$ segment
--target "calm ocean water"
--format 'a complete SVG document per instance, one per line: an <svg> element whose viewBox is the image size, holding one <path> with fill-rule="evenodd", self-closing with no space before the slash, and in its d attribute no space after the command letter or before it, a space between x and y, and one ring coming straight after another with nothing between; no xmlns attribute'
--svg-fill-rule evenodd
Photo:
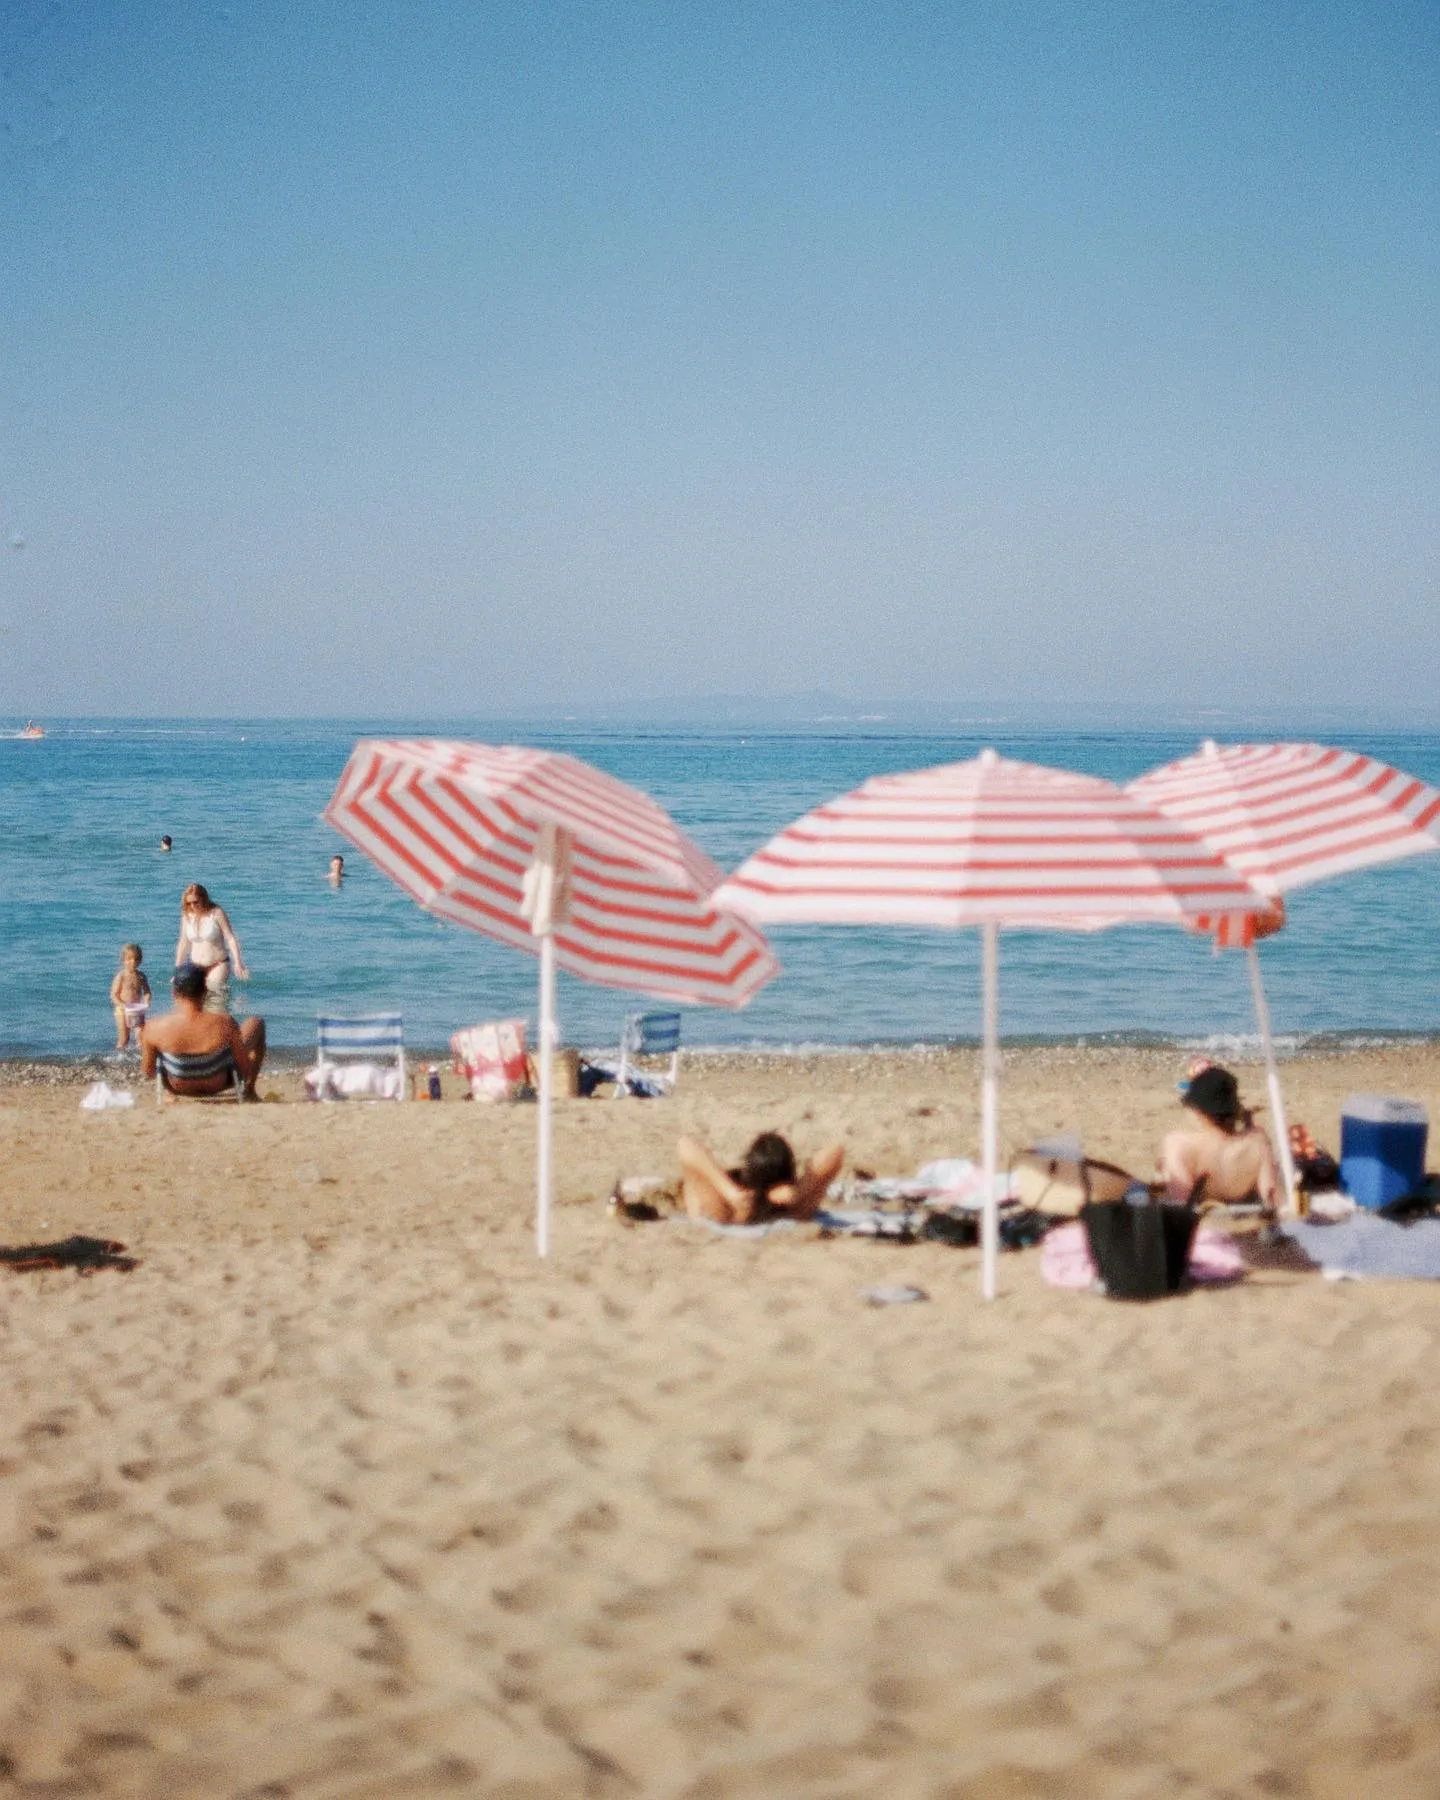
<svg viewBox="0 0 1440 1800"><path fill-rule="evenodd" d="M254 976L236 1003L266 1016L276 1044L313 1044L315 1012L401 1008L412 1045L441 1045L456 1026L501 1015L535 1017L535 960L429 918L318 819L356 737L395 731L552 745L583 757L654 794L726 870L796 815L875 773L970 757L991 737L859 729L661 731L453 720L407 722L49 721L43 742L0 736L0 1057L69 1056L104 1050L112 1040L107 990L123 941L139 940L157 995L169 979L183 886L201 880L230 913ZM1261 950L1276 1030L1281 1041L1440 1033L1440 855L1306 889L1292 900L1290 926ZM744 1012L689 1011L686 1043L719 1046L974 1041L980 1028L977 934L793 927L772 934L784 971ZM1001 935L1001 1030L1009 1040L1251 1040L1254 1029L1244 960L1162 927L1094 935L1017 933ZM1195 748L1197 733L996 730L992 739L1003 753L1124 780ZM569 1043L613 1043L632 998L560 976L560 1019ZM1328 733L1440 785L1440 733ZM343 848L352 874L338 893L324 879L328 857ZM170 856L156 849L162 832L175 839Z"/></svg>

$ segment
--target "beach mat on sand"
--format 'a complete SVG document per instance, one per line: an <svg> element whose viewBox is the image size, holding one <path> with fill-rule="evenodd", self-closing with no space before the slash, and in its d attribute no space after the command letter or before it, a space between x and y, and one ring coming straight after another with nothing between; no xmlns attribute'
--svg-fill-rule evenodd
<svg viewBox="0 0 1440 1800"><path fill-rule="evenodd" d="M127 1272L138 1266L138 1259L124 1254L126 1247L122 1242L79 1235L74 1235L66 1239L50 1243L7 1247L0 1246L0 1264L18 1272L72 1268L79 1274L88 1275L99 1269L114 1269Z"/></svg>
<svg viewBox="0 0 1440 1800"><path fill-rule="evenodd" d="M923 1236L923 1215L874 1211L838 1212L821 1209L807 1218L781 1217L743 1224L731 1224L680 1214L673 1215L673 1223L697 1227L717 1236L740 1238L757 1238L806 1226L821 1236L855 1236L909 1243Z"/></svg>
<svg viewBox="0 0 1440 1800"><path fill-rule="evenodd" d="M1407 1226L1368 1213L1360 1212L1336 1224L1321 1224L1302 1219L1282 1221L1279 1229L1302 1249L1306 1256L1331 1278L1440 1279L1440 1219L1421 1219Z"/></svg>

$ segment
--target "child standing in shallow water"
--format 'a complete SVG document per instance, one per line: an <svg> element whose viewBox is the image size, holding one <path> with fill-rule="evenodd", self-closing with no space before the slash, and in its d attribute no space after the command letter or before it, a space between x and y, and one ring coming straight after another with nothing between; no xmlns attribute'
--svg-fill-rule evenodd
<svg viewBox="0 0 1440 1800"><path fill-rule="evenodd" d="M151 988L140 966L144 953L138 944L130 943L123 946L120 966L111 985L110 994L116 1025L116 1051L122 1051L129 1047L133 1038L137 1048L151 999Z"/></svg>

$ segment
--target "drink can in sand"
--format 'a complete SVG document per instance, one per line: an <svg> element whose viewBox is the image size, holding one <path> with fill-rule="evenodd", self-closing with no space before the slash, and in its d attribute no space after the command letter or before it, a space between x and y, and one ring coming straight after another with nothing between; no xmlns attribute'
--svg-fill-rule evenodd
<svg viewBox="0 0 1440 1800"><path fill-rule="evenodd" d="M440 1074L437 1066L431 1065L428 1070L428 1078L427 1083L429 1099L433 1101L441 1100L441 1083Z"/></svg>

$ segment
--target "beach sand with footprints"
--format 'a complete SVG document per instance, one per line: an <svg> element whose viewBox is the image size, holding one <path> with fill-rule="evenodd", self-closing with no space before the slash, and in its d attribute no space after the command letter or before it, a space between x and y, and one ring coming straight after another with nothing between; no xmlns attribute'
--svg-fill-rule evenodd
<svg viewBox="0 0 1440 1800"><path fill-rule="evenodd" d="M843 1138L851 1163L894 1174L977 1147L977 1057L958 1054L689 1058L670 1101L559 1105L554 1255L542 1265L533 1250L534 1109L444 1105L77 1110L82 1084L0 1076L0 1238L9 1245L81 1232L123 1241L141 1261L131 1273L0 1272L0 1328L8 1395L0 1425L0 1794L390 1800L453 1795L1151 1800L1156 1796L1428 1797L1440 1792L1440 1286L1332 1282L1263 1253L1244 1284L1140 1308L1044 1287L1035 1251L1002 1256L998 1301L980 1302L975 1251L789 1236L725 1241L675 1223L618 1224L603 1202L618 1175L672 1172L681 1130L734 1157L760 1127L784 1130L803 1152ZM1007 1053L1001 1140L1078 1128L1089 1151L1145 1173L1175 1112L1180 1057L1159 1051L1050 1049ZM1285 1068L1291 1112L1334 1149L1341 1096L1354 1089L1409 1094L1440 1120L1440 1049L1420 1045L1300 1059ZM926 1304L872 1308L859 1295L873 1283L918 1285ZM261 1082L293 1098L293 1075Z"/></svg>

